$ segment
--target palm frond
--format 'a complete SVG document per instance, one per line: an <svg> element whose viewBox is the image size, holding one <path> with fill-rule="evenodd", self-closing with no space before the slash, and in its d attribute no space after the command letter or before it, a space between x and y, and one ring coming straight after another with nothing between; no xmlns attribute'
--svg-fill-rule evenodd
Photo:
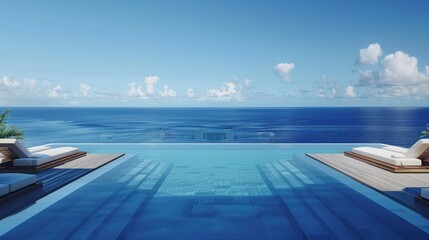
<svg viewBox="0 0 429 240"><path fill-rule="evenodd" d="M0 139L3 138L10 138L23 139L24 135L23 130L20 129L15 127L7 127L5 126L0 128Z"/></svg>
<svg viewBox="0 0 429 240"><path fill-rule="evenodd" d="M0 114L0 124L3 125L6 123L7 122L5 122L8 117L8 112L9 114L10 110L5 110L4 112Z"/></svg>

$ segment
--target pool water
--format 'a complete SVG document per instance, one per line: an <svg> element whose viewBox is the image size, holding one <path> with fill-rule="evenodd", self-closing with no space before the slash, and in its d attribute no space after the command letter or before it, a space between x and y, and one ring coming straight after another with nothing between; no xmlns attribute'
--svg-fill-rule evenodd
<svg viewBox="0 0 429 240"><path fill-rule="evenodd" d="M416 239L429 239L426 231L397 213L402 212L414 217L410 210L396 205L378 193L369 191L369 195L366 187L360 186L352 180L305 156L305 153L335 153L350 149L355 145L243 144L114 144L110 145L78 145L81 149L91 152L126 152L128 157L105 166L104 173L90 173L99 175L91 180L79 179L81 185L42 208L36 204L13 217L20 219L19 214L24 215L22 222L3 235L5 239L192 239L407 239L411 236ZM361 187L366 191L357 191ZM393 211L387 205L397 210ZM427 224L424 219L421 224Z"/></svg>

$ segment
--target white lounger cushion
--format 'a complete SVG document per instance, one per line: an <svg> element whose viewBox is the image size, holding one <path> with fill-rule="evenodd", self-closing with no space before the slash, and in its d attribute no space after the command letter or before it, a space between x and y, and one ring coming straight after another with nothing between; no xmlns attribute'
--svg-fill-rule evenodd
<svg viewBox="0 0 429 240"><path fill-rule="evenodd" d="M412 158L393 158L392 155L396 155L399 153L392 152L387 150L369 147L357 147L359 148L354 148L353 147L352 152L365 156L397 166L421 166L421 161L420 159Z"/></svg>
<svg viewBox="0 0 429 240"><path fill-rule="evenodd" d="M78 152L79 150L78 148L70 147L61 147L59 148L53 148L35 153L29 158L23 158L15 159L13 162L14 166L35 166L43 164L48 162L53 161L58 159Z"/></svg>
<svg viewBox="0 0 429 240"><path fill-rule="evenodd" d="M7 184L1 184L0 182L0 196L7 195L5 194L9 193L9 185Z"/></svg>
<svg viewBox="0 0 429 240"><path fill-rule="evenodd" d="M390 151L399 153L404 154L409 150L406 148L395 146L388 146L386 147L382 147L382 149Z"/></svg>
<svg viewBox="0 0 429 240"><path fill-rule="evenodd" d="M9 187L9 192L12 192L20 189L27 186L35 183L36 181L36 175L17 173L1 173L0 176L0 184L7 184Z"/></svg>
<svg viewBox="0 0 429 240"><path fill-rule="evenodd" d="M425 198L425 199L429 200L429 188L422 188L421 191L421 197Z"/></svg>
<svg viewBox="0 0 429 240"><path fill-rule="evenodd" d="M27 149L31 154L42 151L50 149L50 147L46 145L39 145L41 146L37 146L31 147Z"/></svg>

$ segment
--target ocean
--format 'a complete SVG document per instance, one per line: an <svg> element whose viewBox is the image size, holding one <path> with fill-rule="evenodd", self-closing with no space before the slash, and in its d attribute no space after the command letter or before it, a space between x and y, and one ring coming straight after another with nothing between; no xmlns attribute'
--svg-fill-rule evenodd
<svg viewBox="0 0 429 240"><path fill-rule="evenodd" d="M209 142L304 143L384 143L408 147L418 140L421 132L429 121L429 108L7 108L11 110L8 123L21 128L25 131L25 141L28 146L50 143L138 143Z"/></svg>

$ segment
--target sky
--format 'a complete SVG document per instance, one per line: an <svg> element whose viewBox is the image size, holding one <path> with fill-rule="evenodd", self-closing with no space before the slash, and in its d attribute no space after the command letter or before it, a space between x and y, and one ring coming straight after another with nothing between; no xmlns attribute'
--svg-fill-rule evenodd
<svg viewBox="0 0 429 240"><path fill-rule="evenodd" d="M429 2L422 0L321 1L315 0L283 1L219 0L149 1L103 0L47 1L0 0L0 106L83 107L293 107L368 106L429 106L429 14Z"/></svg>

